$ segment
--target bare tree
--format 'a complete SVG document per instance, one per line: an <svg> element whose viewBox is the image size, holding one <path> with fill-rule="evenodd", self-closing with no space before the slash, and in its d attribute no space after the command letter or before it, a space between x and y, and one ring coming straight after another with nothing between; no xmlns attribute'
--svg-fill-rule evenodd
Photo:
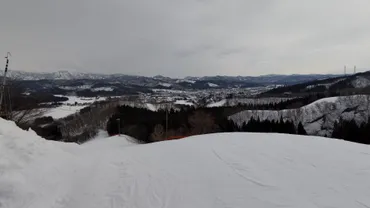
<svg viewBox="0 0 370 208"><path fill-rule="evenodd" d="M151 139L154 141L161 141L165 139L164 136L164 128L161 124L157 124L154 128L154 129L151 135Z"/></svg>
<svg viewBox="0 0 370 208"><path fill-rule="evenodd" d="M45 109L37 108L30 108L28 109L16 111L13 111L11 117L14 122L18 124L17 125L23 126L31 124L35 119L43 116L46 110Z"/></svg>

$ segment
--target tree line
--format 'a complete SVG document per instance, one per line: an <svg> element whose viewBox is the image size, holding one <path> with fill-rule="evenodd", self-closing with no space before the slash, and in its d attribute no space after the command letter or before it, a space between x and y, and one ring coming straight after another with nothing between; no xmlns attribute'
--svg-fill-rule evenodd
<svg viewBox="0 0 370 208"><path fill-rule="evenodd" d="M145 109L126 106L119 106L117 112L107 121L107 130L110 135L123 134L131 136L143 143L147 143L185 137L193 135L221 132L271 132L307 135L301 123L296 127L293 122L283 120L275 121L262 121L253 118L249 121L240 126L227 118L233 112L228 108L196 108L188 107L176 111L172 109L168 111L166 117L166 110L152 111ZM168 118L167 123L165 118Z"/></svg>
<svg viewBox="0 0 370 208"><path fill-rule="evenodd" d="M340 119L334 123L334 127L332 135L332 138L342 139L343 140L348 141L365 144L370 144L370 116L367 122L363 122L359 125L357 124L355 120L346 120Z"/></svg>

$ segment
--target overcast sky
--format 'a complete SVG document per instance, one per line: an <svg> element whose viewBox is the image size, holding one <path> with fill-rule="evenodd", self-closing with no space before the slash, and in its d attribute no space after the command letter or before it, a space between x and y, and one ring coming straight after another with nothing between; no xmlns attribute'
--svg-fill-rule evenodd
<svg viewBox="0 0 370 208"><path fill-rule="evenodd" d="M370 0L180 0L0 0L0 53L5 55L8 50L13 53L11 69L27 71L54 71L67 69L84 72L119 73L146 75L150 76L159 74L174 77L212 75L245 75L305 73L341 73L345 64L352 69L354 64L359 68L370 68Z"/></svg>

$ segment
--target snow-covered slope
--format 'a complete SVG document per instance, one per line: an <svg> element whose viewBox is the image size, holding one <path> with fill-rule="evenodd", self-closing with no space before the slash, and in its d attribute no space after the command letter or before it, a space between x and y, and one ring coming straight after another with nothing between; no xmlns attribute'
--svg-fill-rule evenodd
<svg viewBox="0 0 370 208"><path fill-rule="evenodd" d="M370 80L366 78L361 76L358 76L350 83L354 86L352 87L359 88L364 88L370 85Z"/></svg>
<svg viewBox="0 0 370 208"><path fill-rule="evenodd" d="M19 130L11 123L0 119L0 206L6 208L47 208L51 207L62 208L112 208L119 207L142 208L152 207L177 208L200 207L204 208L247 207L261 208L286 207L369 207L370 183L368 179L370 174L370 150L368 146L329 139L291 135L234 133L226 134L213 134L186 138L181 140L144 145L133 144L127 137L99 138L82 145L60 143L43 140L33 133Z"/></svg>
<svg viewBox="0 0 370 208"><path fill-rule="evenodd" d="M223 100L209 104L206 106L210 108L215 107L220 107L225 105L227 101L228 100L224 99Z"/></svg>
<svg viewBox="0 0 370 208"><path fill-rule="evenodd" d="M240 125L244 122L248 122L252 117L262 120L279 120L281 117L285 120L290 120L294 121L296 125L301 121L308 134L324 136L327 135L331 135L334 126L334 122L339 120L340 118L347 120L355 119L358 124L367 121L370 114L370 96L366 95L356 95L354 96L332 97L322 99L298 109L293 109L277 111L263 110L249 110L238 113L229 117L232 120Z"/></svg>

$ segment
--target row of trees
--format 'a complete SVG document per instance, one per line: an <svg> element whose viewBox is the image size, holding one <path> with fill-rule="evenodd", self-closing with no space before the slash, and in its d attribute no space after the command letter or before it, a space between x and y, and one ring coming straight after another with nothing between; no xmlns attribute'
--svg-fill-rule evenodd
<svg viewBox="0 0 370 208"><path fill-rule="evenodd" d="M355 120L350 120L348 121L340 119L339 122L335 122L334 125L334 129L332 134L332 138L342 139L348 141L365 144L370 144L370 117L367 122L364 122L359 125L358 126Z"/></svg>
<svg viewBox="0 0 370 208"><path fill-rule="evenodd" d="M291 121L284 121L282 118L278 121L274 121L266 120L260 121L258 118L257 120L252 117L249 122L244 122L242 126L240 128L239 126L239 131L248 132L264 132L277 133L296 134L303 135L307 135L307 134L301 122L300 122L296 128L295 124Z"/></svg>
<svg viewBox="0 0 370 208"><path fill-rule="evenodd" d="M118 113L113 115L108 121L107 126L107 130L110 135L115 135L119 133L125 134L133 137L144 143L147 143L166 140L174 138L179 138L187 136L219 132L270 132L296 134L301 134L305 136L306 132L300 122L297 129L292 122L280 120L281 121L263 121L252 119L241 126L239 126L226 118L233 112L228 108L200 108L196 109L192 108L188 108L177 111L172 110L167 113L168 120L166 125L166 110L160 110L155 112L140 108L125 106L120 106L118 109Z"/></svg>

